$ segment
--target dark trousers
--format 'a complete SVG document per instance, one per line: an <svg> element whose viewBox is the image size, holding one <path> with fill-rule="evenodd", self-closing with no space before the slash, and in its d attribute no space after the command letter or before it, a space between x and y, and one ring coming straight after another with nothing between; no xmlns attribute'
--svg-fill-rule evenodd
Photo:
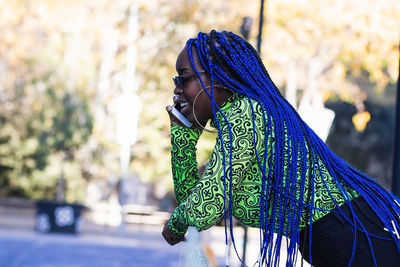
<svg viewBox="0 0 400 267"><path fill-rule="evenodd" d="M313 266L318 267L337 267L348 266L353 250L353 235L354 227L349 224L341 215L335 212L330 213L312 224L312 233L311 254ZM400 253L389 232L385 231L382 223L367 203L361 196L351 201L352 207L354 211L363 225L369 233L382 237L387 238L392 240L385 240L370 236L371 243L376 262L378 267L400 267ZM365 267L374 266L374 263L370 246L364 232L357 230L356 237L356 245L355 254L351 266L358 267ZM309 263L309 228L305 228L300 233L300 251L304 259ZM344 214L352 221L351 212L347 204L341 207Z"/></svg>

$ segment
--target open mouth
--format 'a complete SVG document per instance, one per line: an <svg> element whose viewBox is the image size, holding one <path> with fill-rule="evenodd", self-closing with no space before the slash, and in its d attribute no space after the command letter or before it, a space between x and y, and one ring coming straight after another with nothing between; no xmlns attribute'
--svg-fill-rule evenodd
<svg viewBox="0 0 400 267"><path fill-rule="evenodd" d="M189 108L189 102L182 102L177 104L177 108L181 113L185 113L185 110L186 112Z"/></svg>

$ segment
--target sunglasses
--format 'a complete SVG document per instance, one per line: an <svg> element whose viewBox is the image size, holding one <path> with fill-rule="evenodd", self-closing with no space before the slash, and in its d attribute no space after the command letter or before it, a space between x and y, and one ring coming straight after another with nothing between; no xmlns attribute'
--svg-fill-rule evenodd
<svg viewBox="0 0 400 267"><path fill-rule="evenodd" d="M177 87L182 88L185 82L187 81L196 74L195 71L194 73L181 75L175 76L172 77L173 81L174 81L174 85ZM199 73L203 73L207 71L204 70L201 70L197 72Z"/></svg>

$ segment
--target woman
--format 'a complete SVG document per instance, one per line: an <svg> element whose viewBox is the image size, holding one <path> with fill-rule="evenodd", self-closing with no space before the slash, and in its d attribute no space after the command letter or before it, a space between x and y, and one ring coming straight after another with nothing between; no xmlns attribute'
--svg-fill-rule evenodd
<svg viewBox="0 0 400 267"><path fill-rule="evenodd" d="M260 228L260 242L259 265L278 266L282 239L287 236L287 266L295 266L298 249L307 261L314 266L400 266L399 219L400 210L399 201L370 178L351 167L331 152L321 139L308 127L293 108L282 96L272 81L258 55L251 45L233 33L213 31L209 34L199 33L197 38L189 40L177 59L176 68L179 75L174 77L175 86L173 102L182 106L181 112L194 125L190 128L184 127L171 113L173 107L167 106L171 121L172 169L175 191L178 204L164 228L163 235L167 242L173 245L183 240L188 226L195 226L200 231L215 225L222 217L230 226L230 237L235 244L232 232L232 216L244 225ZM196 144L208 119L218 132L216 144L203 176L197 175Z"/></svg>

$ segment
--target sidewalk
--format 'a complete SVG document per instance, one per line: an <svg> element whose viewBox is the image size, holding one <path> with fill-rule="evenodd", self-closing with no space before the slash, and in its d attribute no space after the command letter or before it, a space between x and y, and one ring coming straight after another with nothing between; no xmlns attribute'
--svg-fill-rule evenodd
<svg viewBox="0 0 400 267"><path fill-rule="evenodd" d="M35 211L29 208L3 207L0 210L0 266L11 267L48 267L52 266L71 267L84 267L88 266L105 267L119 266L123 267L150 266L157 266L174 267L179 266L179 248L169 246L161 237L162 225L126 225L125 232L121 233L117 227L113 227L94 224L84 217L82 223L80 234L59 234L55 233L43 234L34 231Z"/></svg>
<svg viewBox="0 0 400 267"><path fill-rule="evenodd" d="M185 242L174 246L167 245L161 234L163 225L159 224L126 223L123 232L120 227L94 223L90 218L90 214L86 213L82 217L79 234L59 234L55 233L41 234L34 230L36 213L33 203L26 203L19 205L0 203L0 225L0 266L28 267L67 266L102 266L106 267L113 266L157 266L174 267L181 266L180 262L181 252ZM217 255L218 266L223 266L224 247L223 234L219 234L220 230L216 229L213 233L213 244L216 244L217 251L222 251L221 256Z"/></svg>
<svg viewBox="0 0 400 267"><path fill-rule="evenodd" d="M173 267L180 266L180 256L185 244L184 242L174 246L169 246L161 236L163 225L157 224L126 223L123 232L120 227L94 223L87 214L83 215L79 234L41 234L34 231L35 217L35 210L33 205L29 205L12 206L14 207L0 205L0 258L0 266L28 267L67 266L102 266L106 267L111 266L169 266ZM223 227L214 227L201 233L202 242L209 247L214 255L218 266L225 266L225 235ZM258 244L259 233L257 229L249 229L246 258L246 265L253 266L256 261L259 249ZM238 254L242 257L243 245L243 227L235 227L234 233L236 246ZM241 266L232 247L229 263L231 267ZM284 266L285 259L281 260L281 266ZM281 255L285 255L283 250Z"/></svg>

